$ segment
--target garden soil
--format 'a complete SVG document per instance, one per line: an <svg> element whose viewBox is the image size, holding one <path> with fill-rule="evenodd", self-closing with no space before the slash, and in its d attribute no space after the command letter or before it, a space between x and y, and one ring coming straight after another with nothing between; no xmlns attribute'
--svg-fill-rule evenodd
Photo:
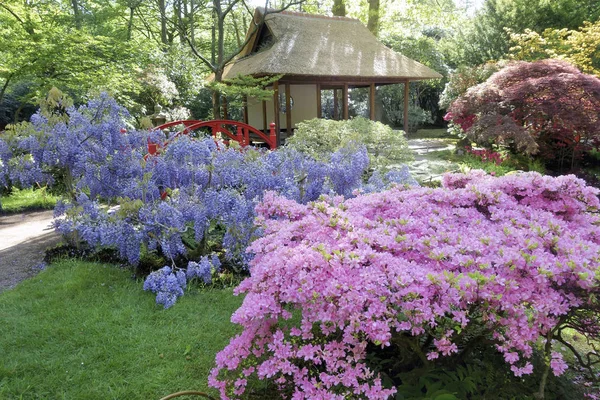
<svg viewBox="0 0 600 400"><path fill-rule="evenodd" d="M46 249L55 245L59 242L61 236L51 228L53 217L53 211L40 211L4 216L0 216L0 292L12 288L23 280L35 275L42 265Z"/></svg>

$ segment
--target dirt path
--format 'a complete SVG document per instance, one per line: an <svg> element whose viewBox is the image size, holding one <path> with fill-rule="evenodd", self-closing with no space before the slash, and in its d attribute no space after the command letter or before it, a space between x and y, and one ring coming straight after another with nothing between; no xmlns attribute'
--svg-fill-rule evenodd
<svg viewBox="0 0 600 400"><path fill-rule="evenodd" d="M42 211L40 212L31 212L6 216L0 216L0 292L15 286L21 281L34 275L38 272L36 268L43 262L45 249L58 243L61 236L50 227L52 220L52 211Z"/></svg>

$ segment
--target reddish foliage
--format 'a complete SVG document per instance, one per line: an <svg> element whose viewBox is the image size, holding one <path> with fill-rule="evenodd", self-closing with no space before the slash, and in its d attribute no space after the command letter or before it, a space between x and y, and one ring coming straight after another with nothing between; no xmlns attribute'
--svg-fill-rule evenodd
<svg viewBox="0 0 600 400"><path fill-rule="evenodd" d="M466 149L467 153L471 154L479 159L484 162L492 162L499 165L505 160L500 153L495 152L491 150L486 149L480 150L473 149L467 146Z"/></svg>
<svg viewBox="0 0 600 400"><path fill-rule="evenodd" d="M545 60L534 62L514 62L493 75L485 82L471 88L451 105L447 117L462 128L472 140L485 146L493 143L509 146L513 150L527 154L536 154L549 164L553 164L562 169L571 168L583 154L600 145L600 79L590 75L584 74L570 64L560 60Z"/></svg>

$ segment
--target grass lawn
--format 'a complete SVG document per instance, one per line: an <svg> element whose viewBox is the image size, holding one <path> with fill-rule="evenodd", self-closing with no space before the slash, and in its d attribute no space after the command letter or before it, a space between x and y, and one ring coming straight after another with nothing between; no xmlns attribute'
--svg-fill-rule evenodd
<svg viewBox="0 0 600 400"><path fill-rule="evenodd" d="M0 201L1 207L0 212L9 213L19 212L27 210L49 209L53 209L57 201L58 197L48 193L45 188L36 190L32 189L25 189L21 190L13 187L11 194L7 196L1 196Z"/></svg>
<svg viewBox="0 0 600 400"><path fill-rule="evenodd" d="M459 138L455 135L449 134L447 128L428 128L426 129L421 129L417 130L417 132L407 135L407 139L438 139L452 141L458 141Z"/></svg>
<svg viewBox="0 0 600 400"><path fill-rule="evenodd" d="M156 399L180 390L207 390L207 376L213 365L216 352L222 349L238 329L228 321L231 315L241 304L242 299L232 295L232 289L190 289L171 309L165 310L154 303L154 294L142 291L142 282L130 279L130 272L111 265L74 261L65 261L49 267L35 277L0 295L0 399Z"/></svg>

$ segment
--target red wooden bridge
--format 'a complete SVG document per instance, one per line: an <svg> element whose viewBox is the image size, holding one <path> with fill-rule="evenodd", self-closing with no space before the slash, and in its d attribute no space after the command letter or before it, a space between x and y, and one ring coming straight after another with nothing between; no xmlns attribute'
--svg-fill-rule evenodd
<svg viewBox="0 0 600 400"><path fill-rule="evenodd" d="M182 135L188 135L193 131L204 128L210 129L212 137L217 139L218 134L227 143L231 140L238 142L242 146L247 146L253 144L265 144L271 151L277 147L277 142L275 130L275 124L271 123L268 135L245 123L231 120L212 120L208 121L192 120L179 120L160 125L154 128L154 130L164 130L172 127L183 126L183 129L170 137L162 144L148 142L148 154L153 155L157 154L158 150L167 146L169 142Z"/></svg>

